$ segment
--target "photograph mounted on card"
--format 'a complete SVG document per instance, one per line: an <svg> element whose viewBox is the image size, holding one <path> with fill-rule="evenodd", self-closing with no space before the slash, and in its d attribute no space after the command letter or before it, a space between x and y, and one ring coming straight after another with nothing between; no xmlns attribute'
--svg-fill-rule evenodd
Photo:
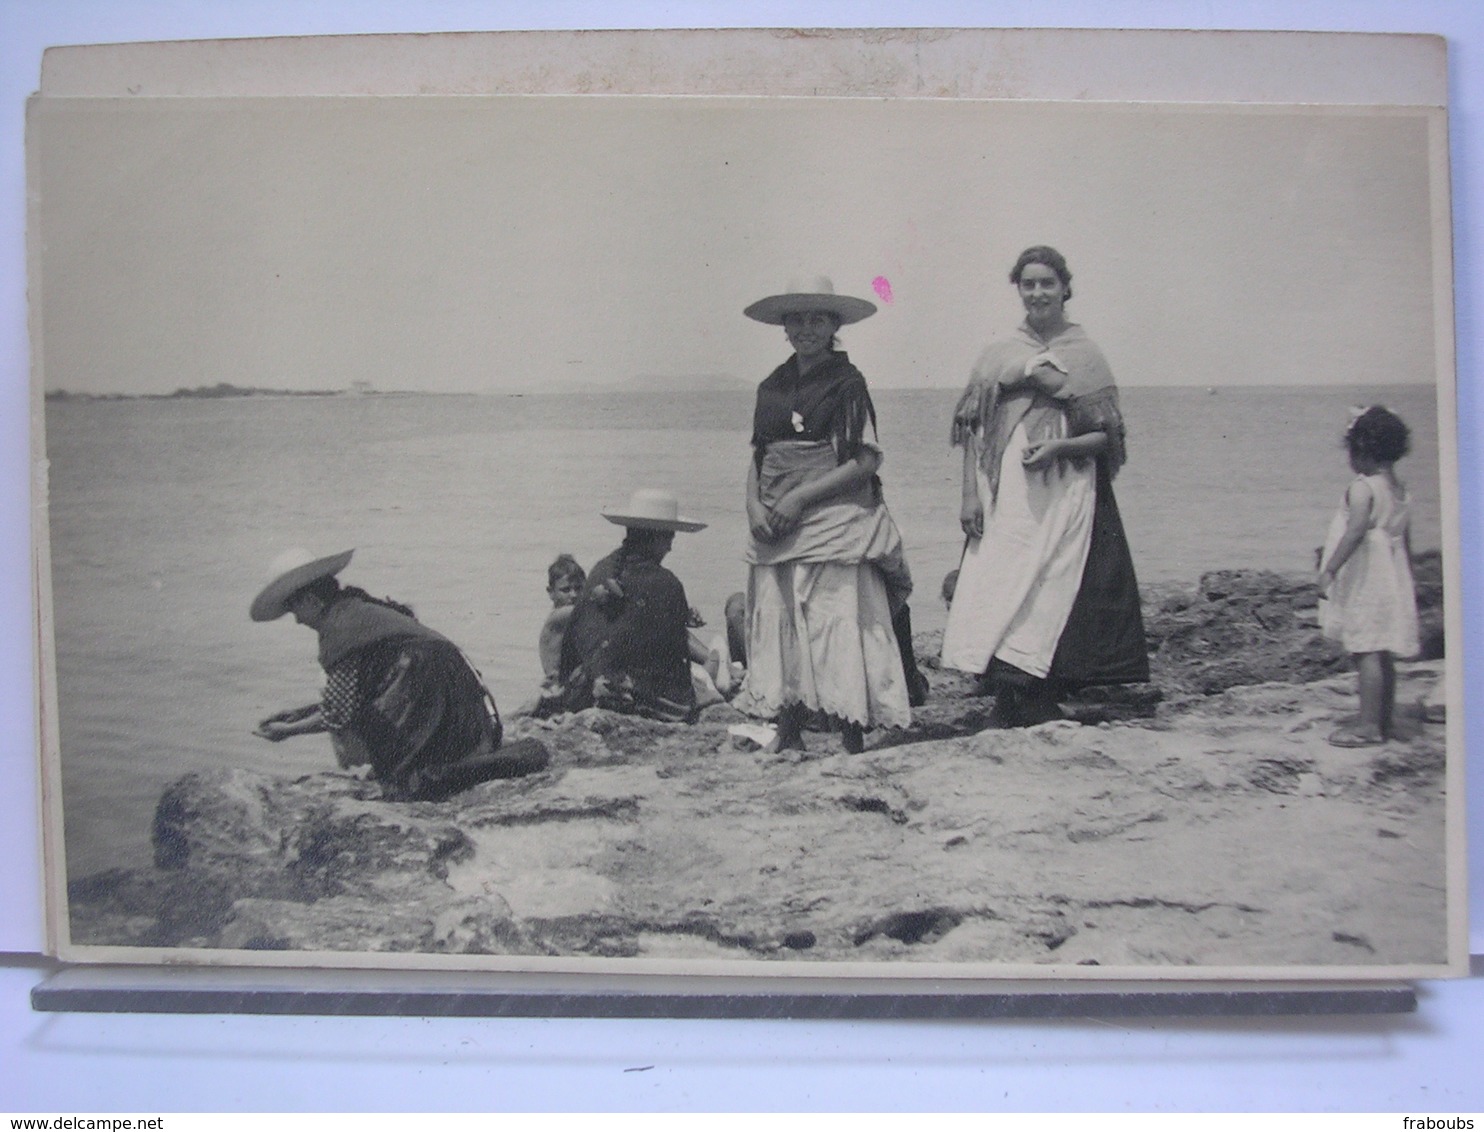
<svg viewBox="0 0 1484 1132"><path fill-rule="evenodd" d="M922 30L521 33L53 48L27 111L42 744L50 946L68 962L424 968L617 975L910 979L1393 979L1465 974L1457 518L1445 57L1440 39L1405 36Z"/></svg>

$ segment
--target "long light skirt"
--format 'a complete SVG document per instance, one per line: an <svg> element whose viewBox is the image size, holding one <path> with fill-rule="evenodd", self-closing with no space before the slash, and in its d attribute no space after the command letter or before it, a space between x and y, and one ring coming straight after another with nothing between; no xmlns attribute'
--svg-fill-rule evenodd
<svg viewBox="0 0 1484 1132"><path fill-rule="evenodd" d="M873 566L830 563L784 563L751 566L748 596L748 668L745 687L734 704L750 714L771 718L791 702L868 727L906 727L911 721L908 695L882 574Z"/></svg>
<svg viewBox="0 0 1484 1132"><path fill-rule="evenodd" d="M1003 458L997 498L991 503L987 479L980 471L979 494L984 507L984 535L966 547L944 635L942 665L966 672L983 673L994 656L1035 677L1046 677L1079 590L1090 547L1096 495L1096 471L1091 459L1079 468L1069 461L1059 461L1046 471L1026 472L1020 458L1028 441L1022 428L1016 428Z"/></svg>

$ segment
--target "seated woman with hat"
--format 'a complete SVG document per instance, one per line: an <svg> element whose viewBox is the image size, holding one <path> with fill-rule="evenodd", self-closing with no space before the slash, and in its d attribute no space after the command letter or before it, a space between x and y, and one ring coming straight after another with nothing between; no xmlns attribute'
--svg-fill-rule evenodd
<svg viewBox="0 0 1484 1132"><path fill-rule="evenodd" d="M574 609L562 641L559 696L543 703L543 712L579 710L594 706L671 722L694 722L698 708L692 680L688 622L690 609L681 581L660 564L672 547L676 531L697 532L707 524L679 516L677 497L666 491L643 489L634 492L626 508L601 513L611 522L626 528L622 546L594 565Z"/></svg>
<svg viewBox="0 0 1484 1132"><path fill-rule="evenodd" d="M533 740L522 740L501 749L502 727L493 699L475 670L454 643L418 622L405 605L373 597L357 587L343 587L335 577L349 562L354 551L318 558L299 548L282 554L269 569L273 579L253 600L249 614L254 621L271 621L287 613L319 635L319 660L328 677L319 703L278 713L261 722L256 733L274 742L296 735L329 731L341 767L367 764L390 798L401 800L437 800L491 778L515 777L544 768L550 759L544 746Z"/></svg>

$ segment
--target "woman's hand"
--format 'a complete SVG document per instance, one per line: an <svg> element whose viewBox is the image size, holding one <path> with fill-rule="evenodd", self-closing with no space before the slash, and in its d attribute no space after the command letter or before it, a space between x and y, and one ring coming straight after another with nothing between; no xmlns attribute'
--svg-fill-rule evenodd
<svg viewBox="0 0 1484 1132"><path fill-rule="evenodd" d="M278 742L302 731L304 722L309 716L307 709L290 709L276 713L262 720L254 730L254 734L274 742Z"/></svg>
<svg viewBox="0 0 1484 1132"><path fill-rule="evenodd" d="M296 735L315 733L326 730L319 703L276 713L260 722L253 733L275 743Z"/></svg>
<svg viewBox="0 0 1484 1132"><path fill-rule="evenodd" d="M781 538L794 531L798 526L807 502L798 490L794 489L786 493L773 505L769 517L769 525L775 539Z"/></svg>
<svg viewBox="0 0 1484 1132"><path fill-rule="evenodd" d="M973 498L965 498L962 504L960 518L961 526L966 536L976 540L982 538L984 529L984 517L982 505L976 494Z"/></svg>
<svg viewBox="0 0 1484 1132"><path fill-rule="evenodd" d="M772 542L774 538L770 523L769 513L766 507L750 497L747 502L747 513L750 532L753 538L760 542Z"/></svg>
<svg viewBox="0 0 1484 1132"><path fill-rule="evenodd" d="M1050 468L1062 454L1063 446L1061 440L1051 439L1030 443L1022 452L1022 465L1028 471L1041 471Z"/></svg>

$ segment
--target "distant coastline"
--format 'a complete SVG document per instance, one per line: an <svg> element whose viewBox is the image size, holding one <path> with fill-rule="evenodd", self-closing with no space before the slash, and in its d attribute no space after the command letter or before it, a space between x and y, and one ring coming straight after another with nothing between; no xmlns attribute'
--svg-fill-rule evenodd
<svg viewBox="0 0 1484 1132"><path fill-rule="evenodd" d="M204 399L268 396L339 396L350 395L348 390L285 390L243 387L223 382L214 385L191 388L180 388L171 393L100 393L70 392L64 389L52 390L45 393L45 401L102 401L125 400Z"/></svg>
<svg viewBox="0 0 1484 1132"><path fill-rule="evenodd" d="M555 390L544 383L489 391L455 390L386 391L372 388L368 382L356 381L347 389L284 389L237 385L225 382L188 388L182 387L168 393L124 392L77 392L60 389L47 391L44 396L47 402L206 399L258 397L339 397L474 396L487 395L520 397L556 393L563 396L599 394L751 393L755 386L727 374L679 375L643 374L625 381L611 383L590 381L570 382Z"/></svg>
<svg viewBox="0 0 1484 1132"><path fill-rule="evenodd" d="M43 398L49 402L211 399L260 397L322 397L399 396L424 395L397 391L379 391L359 383L347 389L280 389L238 386L230 383L222 382L213 385L190 388L181 387L170 393L106 393L72 392L62 389L47 391Z"/></svg>
<svg viewBox="0 0 1484 1132"><path fill-rule="evenodd" d="M90 392L61 389L45 391L44 397L47 402L71 402L301 397L322 398L371 396L383 398L511 397L515 398L630 395L752 394L756 385L724 373L682 378L646 375L620 382L570 381L558 387L539 383L490 389L378 390L361 381L340 389L283 389L234 385L226 382L163 393L133 392ZM1123 382L1124 391L1186 392L1217 396L1251 390L1264 390L1276 393L1310 392L1332 387L1326 384L1295 386L1280 384L1244 383L1215 387L1199 383L1179 384ZM960 382L940 385L897 385L874 383L875 393L923 393L956 394L963 388ZM1353 398L1397 387L1432 388L1428 382L1331 386L1349 392Z"/></svg>

